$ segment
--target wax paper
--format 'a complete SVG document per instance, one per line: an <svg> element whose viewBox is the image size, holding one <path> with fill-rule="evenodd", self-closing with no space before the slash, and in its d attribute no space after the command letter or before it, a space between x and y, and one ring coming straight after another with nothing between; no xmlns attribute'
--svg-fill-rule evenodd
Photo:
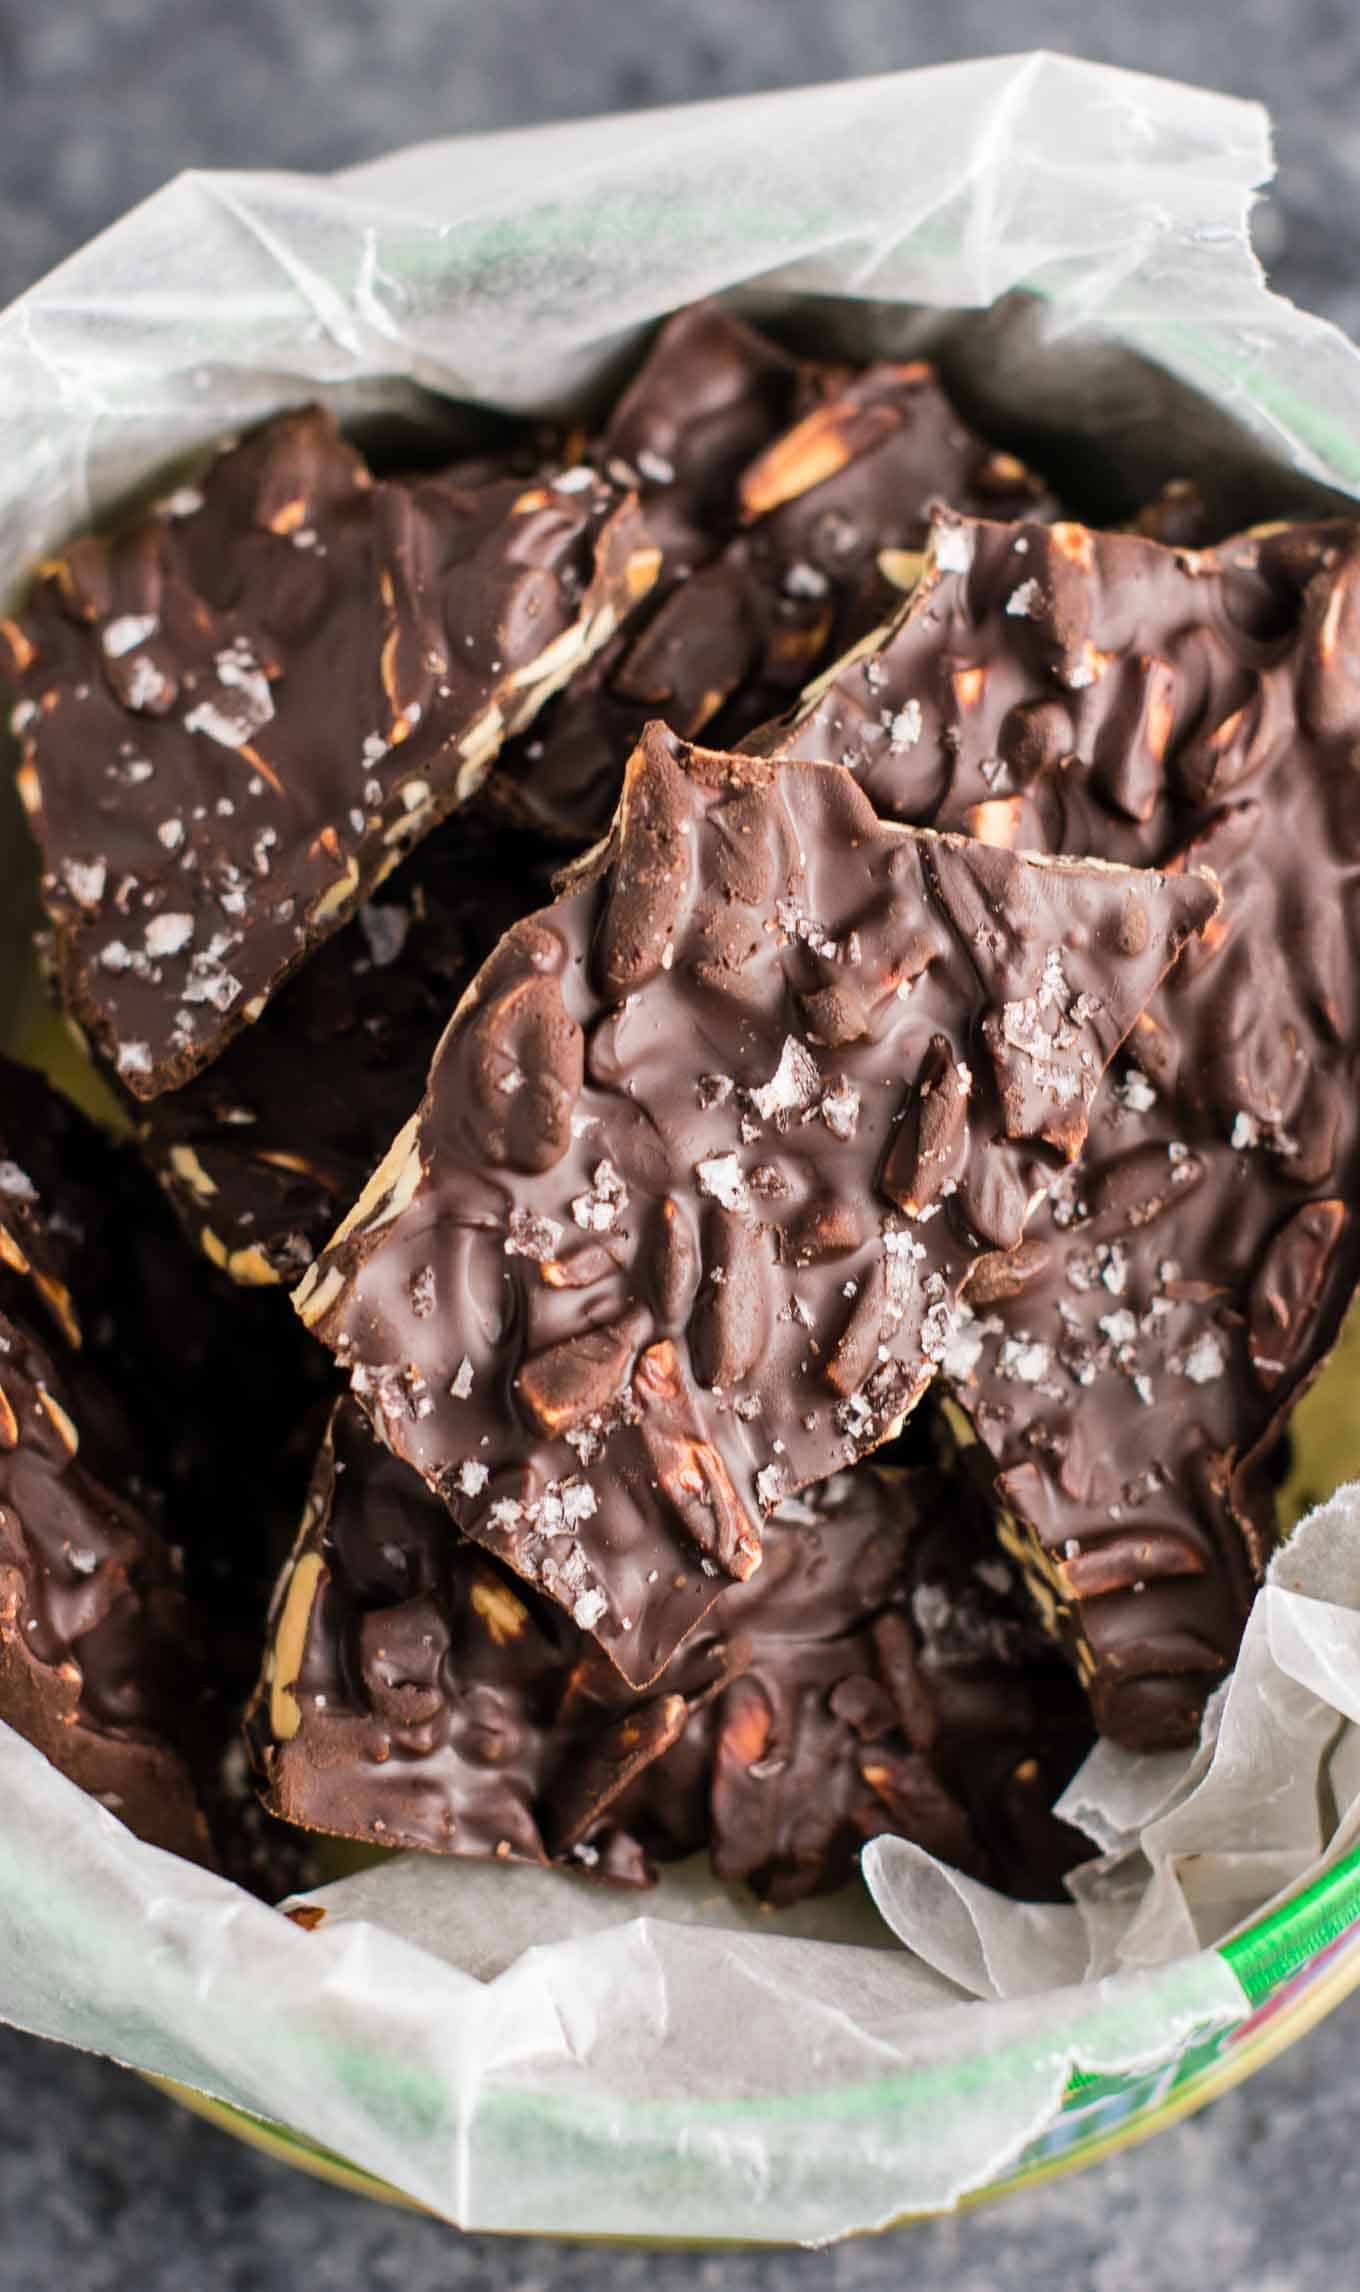
<svg viewBox="0 0 1360 2292"><path fill-rule="evenodd" d="M818 2241L953 2200L1003 2171L1052 2120L1072 2069L1121 2072L1170 2060L1186 2038L1243 2019L1247 2001L1216 1941L1360 1836L1360 1493L1348 1486L1302 1524L1256 1604L1241 1662L1192 1754L1141 1760L1102 1745L1071 1784L1065 1804L1101 1847L1062 1906L1004 1903L898 1840L868 1850L864 1888L786 1919L759 1910L692 1866L640 1899L553 1873L402 1857L320 1891L311 1929L139 1841L0 1726L0 2016L282 2121L470 2228ZM1360 489L1360 357L1338 333L1268 293L1248 245L1248 210L1270 167L1268 124L1257 106L1040 54L613 120L436 143L336 177L190 173L148 202L0 317L0 578L6 587L63 534L163 480L228 431L318 393L363 430L456 432L449 397L516 409L589 405L653 318L699 293L720 292L807 340L891 353L929 344L961 399L999 438L1056 456L1110 515L1190 469L1225 511L1245 516ZM6 824L10 895L0 905L0 1016L20 977L22 836Z"/></svg>

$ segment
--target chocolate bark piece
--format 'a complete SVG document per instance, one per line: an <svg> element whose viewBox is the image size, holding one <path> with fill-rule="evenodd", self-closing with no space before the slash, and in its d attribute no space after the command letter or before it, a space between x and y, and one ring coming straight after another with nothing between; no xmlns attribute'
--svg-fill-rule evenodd
<svg viewBox="0 0 1360 2292"><path fill-rule="evenodd" d="M216 462L201 489L110 540L86 535L43 571L23 619L3 626L23 755L18 784L41 849L62 997L136 1096L149 1099L207 1067L315 946L339 928L416 842L482 782L502 742L610 636L658 570L633 500L582 467L550 482L377 481L320 409L282 417Z"/></svg>
<svg viewBox="0 0 1360 2292"><path fill-rule="evenodd" d="M1014 457L990 448L965 428L925 363L874 366L856 377L847 368L797 361L710 303L670 320L609 420L596 457L620 482L637 485L648 528L665 553L663 575L644 610L507 753L497 789L536 824L582 847L605 830L619 793L624 764L650 716L661 715L683 734L695 734L717 712L718 744L784 706L816 664L888 606L896 586L912 578L933 499L999 514L1052 515L1057 505Z"/></svg>
<svg viewBox="0 0 1360 2292"><path fill-rule="evenodd" d="M914 570L899 561L924 546L931 507L940 500L983 515L1056 515L1056 502L1015 457L987 446L961 421L925 360L872 365L767 447L743 472L738 490L744 528L712 563L669 595L631 642L614 680L616 690L645 704L687 738L711 726L716 745L729 743L785 706L816 669L871 624ZM884 578L878 559L887 551L894 579Z"/></svg>
<svg viewBox="0 0 1360 2292"><path fill-rule="evenodd" d="M266 1803L290 1821L384 1844L483 1857L568 1861L607 1877L645 1884L653 1863L711 1844L718 1867L781 1902L844 1882L865 1837L895 1830L1023 1891L1046 1893L1088 1847L1047 1811L1091 1737L1077 1684L1037 1631L968 1485L928 1473L843 1473L772 1517L763 1569L721 1594L701 1634L644 1699L630 1694L594 1643L555 1607L453 1531L442 1504L376 1441L352 1401L339 1407L319 1463L300 1538L275 1600L265 1672L248 1727ZM1033 1816L1016 1826L1015 1796Z"/></svg>
<svg viewBox="0 0 1360 2292"><path fill-rule="evenodd" d="M647 1884L653 1871L638 1842L612 1820L612 1805L677 1739L687 1720L692 1680L637 1698L562 1611L456 1532L444 1507L411 1470L380 1446L355 1403L339 1404L319 1456L298 1541L275 1593L261 1681L248 1718L247 1735L265 1804L287 1822L386 1845L457 1855L533 1861L570 1860L624 1883Z"/></svg>
<svg viewBox="0 0 1360 2292"><path fill-rule="evenodd" d="M235 1038L209 1071L138 1110L140 1147L195 1244L234 1281L265 1285L296 1282L356 1195L420 1092L435 1045L463 990L505 929L549 896L547 862L538 843L472 803L435 831L391 880L286 984L257 1023Z"/></svg>
<svg viewBox="0 0 1360 2292"><path fill-rule="evenodd" d="M280 1582L270 1620L263 1679L247 1726L268 1806L287 1821L383 1844L457 1854L546 1861L538 1808L552 1722L571 1663L565 1619L546 1601L530 1606L503 1571L454 1531L444 1508L400 1462L377 1445L358 1409L346 1402L336 1413L317 1464L299 1541Z"/></svg>
<svg viewBox="0 0 1360 2292"><path fill-rule="evenodd" d="M811 685L791 712L750 734L742 747L767 756L829 758L851 769L883 816L960 831L1012 849L1087 851L1129 864L1164 864L1234 791L1242 772L1283 757L1290 742L1289 657L1307 584L1348 541L1350 526L1331 521L1241 537L1210 551L1168 549L1138 535L1099 532L1071 523L1000 523L938 515L919 584L893 615Z"/></svg>
<svg viewBox="0 0 1360 2292"><path fill-rule="evenodd" d="M0 1311L0 1717L28 1738L56 1766L148 1841L195 1860L212 1862L213 1854L184 1747L196 1727L202 1653L168 1550L139 1509L86 1469L79 1456L82 1416L79 1378L67 1380L34 1330Z"/></svg>
<svg viewBox="0 0 1360 2292"><path fill-rule="evenodd" d="M973 1278L968 1324L945 1367L993 1464L1008 1533L1088 1681L1101 1730L1137 1748L1193 1740L1207 1693L1232 1664L1257 1578L1277 1533L1267 1457L1290 1410L1331 1348L1360 1271L1354 1204L1360 1194L1358 957L1353 881L1360 844L1351 759L1360 688L1353 642L1360 546L1354 527L1328 524L1251 534L1197 556L1081 529L942 525L922 591L880 643L836 675L798 721L775 729L765 744L842 756L895 814L1029 845L1160 863L1207 862L1223 881L1224 909L1138 1020L1121 1070L1095 1106L1084 1154L1033 1221L1022 1252Z"/></svg>
<svg viewBox="0 0 1360 2292"><path fill-rule="evenodd" d="M662 574L639 620L678 583L711 558L740 522L738 482L743 470L776 436L847 382L847 369L796 359L714 302L703 302L679 311L661 327L641 367L616 403L594 449L594 460L617 482L636 491L651 539L663 550ZM624 765L652 712L650 705L616 689L616 677L629 652L631 623L549 705L529 732L507 744L494 787L513 812L550 835L582 849L607 828L619 795Z"/></svg>
<svg viewBox="0 0 1360 2292"><path fill-rule="evenodd" d="M767 1568L725 1591L678 1668L700 1686L705 1661L727 1673L717 1694L695 1694L685 1733L613 1809L652 1852L683 1851L706 1835L718 1874L745 1880L767 1899L784 1904L844 1883L867 1838L901 1835L994 1886L1027 1899L1061 1898L1064 1873L1091 1853L1090 1842L1052 1814L1052 1804L1091 1745L1092 1727L1081 1690L1034 1620L1019 1579L998 1552L989 1511L962 1476L861 1465L790 1500L771 1523Z"/></svg>
<svg viewBox="0 0 1360 2292"><path fill-rule="evenodd" d="M267 1596L296 1519L316 1436L305 1423L323 1389L322 1357L276 1298L245 1297L188 1251L158 1190L129 1146L115 1146L36 1072L0 1059L0 1312L52 1357L46 1376L79 1433L78 1471L45 1494L27 1536L44 1567L46 1525L60 1503L88 1509L97 1552L101 1520L121 1541L99 1561L97 1589L114 1584L108 1565L124 1566L128 1534L141 1535L145 1553L131 1569L134 1591L118 1601L117 1642L100 1661L136 1674L144 1644L150 1713L161 1712L228 1874L275 1898L298 1880L296 1844L230 1787L236 1720L255 1675ZM182 1663L165 1640L167 1576L186 1643ZM164 1759L146 1760L146 1805L155 1805ZM166 1712L157 1679L176 1684L176 1709ZM111 1755L132 1769L138 1761L127 1748ZM88 1748L75 1780L93 1774ZM183 1793L167 1801L178 1825ZM145 1727L127 1740L145 1750ZM39 1485L26 1463L28 1494Z"/></svg>
<svg viewBox="0 0 1360 2292"><path fill-rule="evenodd" d="M666 579L682 579L738 523L738 484L744 470L780 432L849 379L845 367L797 358L717 303L707 299L678 311L660 327L639 370L617 400L604 425L593 459L616 483L639 494L649 534L663 550Z"/></svg>
<svg viewBox="0 0 1360 2292"><path fill-rule="evenodd" d="M110 1158L88 1126L30 1071L0 1060L0 1716L149 1841L206 1862L214 1859L189 1762L189 1746L204 1742L203 1652L172 1554L155 1525L155 1498L143 1489L146 1458L125 1399L99 1372L98 1299L107 1254L85 1261L81 1217L98 1206Z"/></svg>
<svg viewBox="0 0 1360 2292"><path fill-rule="evenodd" d="M295 1296L304 1320L338 1356L380 1435L441 1494L461 1526L593 1629L634 1686L653 1680L729 1580L759 1566L763 1513L882 1441L928 1385L950 1341L958 1292L979 1254L1014 1247L1062 1158L1078 1154L1102 1070L1172 957L1218 902L1205 876L1149 877L1084 863L1031 859L880 823L852 776L833 766L775 766L695 749L653 724L630 762L615 831L546 911L514 927L472 985L440 1046L424 1100Z"/></svg>

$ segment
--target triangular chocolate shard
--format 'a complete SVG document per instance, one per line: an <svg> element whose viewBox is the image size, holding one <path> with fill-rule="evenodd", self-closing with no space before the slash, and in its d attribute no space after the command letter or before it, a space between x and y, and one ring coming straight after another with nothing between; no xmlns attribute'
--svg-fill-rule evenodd
<svg viewBox="0 0 1360 2292"><path fill-rule="evenodd" d="M652 725L633 757L613 838L548 909L512 929L468 991L440 1046L423 1103L297 1295L301 1315L339 1357L381 1437L442 1496L462 1528L560 1603L639 1688L656 1678L723 1587L758 1568L762 1515L882 1441L932 1379L953 1338L958 1297L982 1252L1015 1244L1060 1167L1049 1138L1074 1151L1104 1056L1218 898L1210 880L1022 858L883 824L849 775L832 765L774 765L692 748ZM942 1056L960 1095L949 1180L927 1201L921 1183ZM1064 993L1046 993L1058 957ZM1029 1013L1021 1041L1007 1015Z"/></svg>
<svg viewBox="0 0 1360 2292"><path fill-rule="evenodd" d="M197 489L109 539L87 534L43 570L21 621L0 622L0 658L18 689L19 787L42 853L62 997L136 1098L150 1099L203 1070L428 831L479 788L502 744L604 644L655 579L661 556L643 529L634 498L582 466L542 482L484 471L378 482L321 408L285 415L217 458Z"/></svg>

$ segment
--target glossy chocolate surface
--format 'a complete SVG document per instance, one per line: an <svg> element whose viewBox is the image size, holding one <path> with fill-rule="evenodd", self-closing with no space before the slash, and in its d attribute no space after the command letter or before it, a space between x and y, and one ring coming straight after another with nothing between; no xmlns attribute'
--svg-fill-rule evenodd
<svg viewBox="0 0 1360 2292"><path fill-rule="evenodd" d="M236 1036L208 1071L136 1111L141 1149L197 1246L236 1281L263 1286L297 1281L352 1202L421 1091L434 1048L466 985L506 928L549 896L548 865L537 843L472 803L440 827L280 992L257 1023Z"/></svg>
<svg viewBox="0 0 1360 2292"><path fill-rule="evenodd" d="M1071 1636L1103 1729L1135 1745L1192 1739L1206 1692L1230 1667L1275 1518L1264 1458L1290 1406L1331 1347L1360 1270L1354 1205L1360 1192L1357 1109L1360 826L1353 758L1360 713L1360 541L1348 525L1284 528L1196 554L1083 528L941 523L923 586L892 627L759 746L841 759L890 815L965 829L1001 844L1216 871L1224 908L1138 1020L1113 1083L1097 1100L1085 1149L1034 1221L1018 1258L969 1294L973 1314L946 1369L995 1465L1009 1525Z"/></svg>
<svg viewBox="0 0 1360 2292"><path fill-rule="evenodd" d="M41 850L62 998L136 1097L152 1098L204 1068L254 1018L310 950L339 928L413 845L481 784L504 738L604 642L655 577L660 558L642 531L634 500L582 465L550 481L446 477L376 481L324 412L313 409L282 417L217 460L197 489L108 540L86 535L42 572L23 618L0 628L19 702L13 719L24 753L18 783Z"/></svg>
<svg viewBox="0 0 1360 2292"><path fill-rule="evenodd" d="M645 1884L653 1862L710 1845L716 1868L778 1903L843 1883L865 1838L894 1831L1017 1891L1049 1892L1086 1848L1048 1809L1091 1738L1080 1692L1033 1624L1017 1582L995 1551L986 1511L964 1483L926 1470L840 1474L772 1516L761 1571L722 1593L696 1639L643 1699L629 1693L586 1633L458 1533L414 1474L378 1445L352 1402L338 1412L319 1462L303 1531L275 1600L268 1659L249 1727L266 1802L289 1820L381 1844L484 1857L568 1861L606 1877Z"/></svg>
<svg viewBox="0 0 1360 2292"><path fill-rule="evenodd" d="M297 1294L302 1317L335 1352L382 1438L441 1494L461 1526L596 1632L633 1685L654 1679L722 1588L759 1567L762 1520L784 1497L878 1445L928 1384L952 1341L958 1293L982 1257L1013 1248L1064 1158L1078 1154L1103 1069L1176 951L1217 905L1209 880L1018 857L969 839L920 835L879 822L852 777L833 766L778 766L692 749L654 725L633 757L613 838L551 908L515 927L474 982L437 1053L426 1098Z"/></svg>
<svg viewBox="0 0 1360 2292"><path fill-rule="evenodd" d="M579 848L608 828L627 758L652 715L689 737L710 726L718 746L785 706L816 666L887 609L895 590L882 566L922 547L931 505L939 499L984 515L1055 515L1055 501L1013 456L993 450L967 429L924 361L852 370L794 359L716 306L701 305L670 320L606 424L595 458L617 481L636 487L649 532L664 551L663 575L642 611L506 754L499 784L532 821Z"/></svg>

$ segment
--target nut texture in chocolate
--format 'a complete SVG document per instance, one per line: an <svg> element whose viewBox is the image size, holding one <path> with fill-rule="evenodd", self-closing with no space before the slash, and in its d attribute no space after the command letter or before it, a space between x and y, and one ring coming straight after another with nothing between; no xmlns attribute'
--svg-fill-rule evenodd
<svg viewBox="0 0 1360 2292"><path fill-rule="evenodd" d="M663 551L665 581L686 577L738 520L738 484L744 470L778 434L848 379L845 368L794 357L768 337L713 301L704 301L678 311L660 327L641 366L610 411L592 456L615 483L638 494L649 534Z"/></svg>
<svg viewBox="0 0 1360 2292"><path fill-rule="evenodd" d="M659 567L632 500L583 467L550 482L376 481L324 412L315 409L283 417L214 463L197 494L174 496L143 524L106 540L87 535L44 570L22 621L0 625L19 701L14 720L24 752L18 783L41 849L62 997L136 1096L149 1099L207 1066L315 945L339 927L415 842L482 782L501 744L612 634Z"/></svg>
<svg viewBox="0 0 1360 2292"><path fill-rule="evenodd" d="M613 408L594 449L594 460L614 481L636 492L650 537L662 551L662 575L637 620L715 553L739 523L738 481L744 469L775 437L848 380L845 369L799 360L713 302L683 308L661 327L642 365ZM607 828L618 798L624 765L652 712L649 704L618 690L616 678L631 645L631 623L556 696L527 733L507 743L495 790L520 817L566 843L585 847Z"/></svg>
<svg viewBox="0 0 1360 2292"><path fill-rule="evenodd" d="M690 748L654 724L630 762L615 832L551 908L513 928L471 987L438 1051L426 1097L296 1296L303 1318L336 1353L381 1437L440 1493L463 1529L560 1602L638 1687L654 1679L722 1588L760 1565L762 1515L882 1441L931 1379L952 1338L957 1293L981 1255L1014 1247L1062 1158L1078 1154L1103 1069L1171 958L1217 905L1207 877L1140 875L1080 862L1022 859L969 840L911 833L880 823L852 776L833 766L776 766Z"/></svg>
<svg viewBox="0 0 1360 2292"><path fill-rule="evenodd" d="M29 1071L0 1060L0 1714L58 1767L151 1842L204 1862L213 1855L185 1750L202 1732L202 1647L168 1547L136 1497L144 1455L122 1402L89 1360L83 1310L88 1296L73 1209L87 1201L97 1146L79 1117Z"/></svg>
<svg viewBox="0 0 1360 2292"><path fill-rule="evenodd" d="M688 738L709 727L717 743L729 742L785 705L816 669L877 616L894 586L878 570L881 552L915 552L924 544L931 506L939 500L978 514L1050 516L1057 506L1015 456L991 449L964 426L925 361L870 366L769 445L743 472L738 489L743 528L715 561L671 593L631 642L614 682Z"/></svg>
<svg viewBox="0 0 1360 2292"><path fill-rule="evenodd" d="M781 1905L843 1884L867 1838L902 1836L986 1882L1025 1898L1061 1897L1064 1873L1092 1852L1088 1841L1052 1814L1053 1802L1090 1746L1092 1729L1082 1692L1035 1623L1018 1580L998 1553L990 1513L963 1479L927 1469L883 1469L864 1463L789 1500L767 1526L767 1558L755 1578L727 1588L674 1669L692 1688L686 1731L611 1810L657 1856L707 1842L716 1870ZM705 1669L721 1678L717 1691L703 1692Z"/></svg>
<svg viewBox="0 0 1360 2292"><path fill-rule="evenodd" d="M922 589L880 641L841 669L798 717L760 737L779 752L828 754L850 764L883 810L1015 845L1217 871L1224 910L1180 961L1133 1031L1125 1064L1094 1108L1088 1142L1011 1262L975 1277L972 1312L946 1367L995 1466L1007 1524L1073 1643L1103 1730L1136 1747L1192 1740L1207 1692L1232 1664L1258 1571L1276 1532L1264 1453L1334 1340L1360 1268L1353 1203L1360 1197L1357 873L1360 839L1353 757L1360 712L1360 538L1346 525L1278 529L1195 554L1078 528L942 523Z"/></svg>
<svg viewBox="0 0 1360 2292"><path fill-rule="evenodd" d="M880 568L921 549L934 500L997 516L1055 514L1055 502L1013 456L987 447L960 420L924 361L851 370L794 359L714 305L704 303L672 318L607 423L595 457L612 477L638 490L649 532L664 551L663 575L644 609L508 752L496 785L534 822L581 847L605 830L617 799L627 757L652 715L689 737L711 723L717 746L786 705L816 666L888 607L894 583Z"/></svg>
<svg viewBox="0 0 1360 2292"><path fill-rule="evenodd" d="M903 1834L998 1882L1048 1893L1087 1846L1048 1813L1052 1799L1089 1743L1090 1730L1075 1682L1036 1632L975 1497L933 1472L840 1474L770 1518L762 1570L721 1593L700 1634L643 1700L629 1694L588 1634L453 1530L445 1510L411 1471L379 1446L353 1403L342 1404L321 1455L300 1539L276 1596L265 1675L249 1726L266 1801L288 1820L388 1845L467 1855L569 1861L609 1878L645 1883L653 1861L711 1846L716 1867L778 1902L842 1883L867 1836Z"/></svg>
<svg viewBox="0 0 1360 2292"><path fill-rule="evenodd" d="M86 1508L95 1551L117 1525L116 1561L133 1588L116 1599L117 1621L83 1654L135 1686L146 1669L143 1730L117 1750L123 1818L161 1842L171 1814L195 1851L202 1851L201 1827L183 1828L186 1782L171 1790L166 1760L186 1767L220 1862L230 1876L275 1899L302 1880L295 1844L231 1783L237 1718L256 1675L269 1591L294 1528L324 1412L327 1364L277 1296L243 1295L188 1249L163 1198L129 1145L117 1146L34 1070L0 1059L0 1310L50 1357L43 1374L80 1436L76 1467L62 1480L55 1451L42 1466L51 1482L28 1537L41 1564L57 1506ZM159 1723L165 1739L153 1757L139 1761ZM88 1754L75 1778L97 1790ZM140 1557L129 1561L128 1536L141 1535ZM128 1787L133 1771L146 1778L140 1797ZM24 1465L31 1496L36 1467Z"/></svg>
<svg viewBox="0 0 1360 2292"><path fill-rule="evenodd" d="M52 1763L149 1841L200 1862L214 1859L183 1744L193 1725L202 1656L168 1550L137 1507L84 1468L79 1455L82 1415L79 1395L33 1330L0 1310L0 1717L28 1738Z"/></svg>
<svg viewBox="0 0 1360 2292"><path fill-rule="evenodd" d="M549 896L547 866L537 845L473 803L437 829L346 927L325 943L204 1075L138 1109L140 1147L192 1238L210 1259L240 1283L264 1285L296 1282L355 1197L420 1093L435 1045L466 984L505 928Z"/></svg>

